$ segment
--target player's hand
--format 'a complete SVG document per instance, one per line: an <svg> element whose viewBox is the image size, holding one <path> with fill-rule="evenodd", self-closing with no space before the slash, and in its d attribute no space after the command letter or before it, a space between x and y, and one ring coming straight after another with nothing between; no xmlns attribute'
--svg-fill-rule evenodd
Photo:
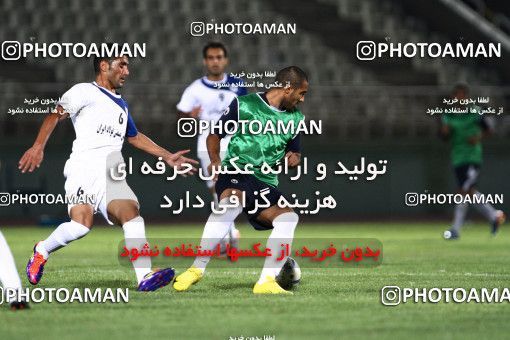
<svg viewBox="0 0 510 340"><path fill-rule="evenodd" d="M474 145L478 144L481 140L481 135L475 135L468 138L468 143L472 145Z"/></svg>
<svg viewBox="0 0 510 340"><path fill-rule="evenodd" d="M190 113L189 112L190 117L194 118L198 118L200 113L202 110L200 105L195 107L194 107Z"/></svg>
<svg viewBox="0 0 510 340"><path fill-rule="evenodd" d="M440 138L441 137L443 140L447 140L449 138L450 134L450 128L446 125L442 125L439 131Z"/></svg>
<svg viewBox="0 0 510 340"><path fill-rule="evenodd" d="M215 169L219 169L221 165L221 160L217 160L210 163L207 168L208 169L208 173L211 174L214 168ZM213 181L216 182L218 177L218 174L215 170L214 174Z"/></svg>
<svg viewBox="0 0 510 340"><path fill-rule="evenodd" d="M27 150L21 158L19 162L18 169L20 169L23 174L28 170L29 172L33 172L35 168L39 168L44 156L43 148L40 146L33 146Z"/></svg>
<svg viewBox="0 0 510 340"><path fill-rule="evenodd" d="M301 154L290 151L286 153L285 158L289 159L288 160L288 165L291 167L295 167L299 165L301 160Z"/></svg>
<svg viewBox="0 0 510 340"><path fill-rule="evenodd" d="M198 161L186 157L183 155L191 151L189 149L187 150L182 150L172 154L164 159L167 164L173 167L177 170L181 170L184 168L186 164L190 164L193 166L188 171L182 174L180 174L184 177L187 177L188 175L192 175L197 172L197 168L192 165L198 165Z"/></svg>

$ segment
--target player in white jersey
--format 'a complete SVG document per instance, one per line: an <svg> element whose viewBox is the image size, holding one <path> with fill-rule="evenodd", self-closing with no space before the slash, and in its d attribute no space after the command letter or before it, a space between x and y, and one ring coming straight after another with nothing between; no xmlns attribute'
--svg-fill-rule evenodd
<svg viewBox="0 0 510 340"><path fill-rule="evenodd" d="M41 279L45 263L51 253L86 235L91 229L95 212L100 212L109 223L123 226L126 248L139 248L146 244L144 219L140 217L138 199L125 180L115 180L109 171L123 161L121 150L125 139L135 147L157 157L161 157L169 165L179 170L188 164L198 164L198 162L183 156L190 150L184 150L172 153L158 145L137 130L126 102L116 91L124 85L125 80L129 74L127 56L113 57L94 57L95 81L91 83L82 83L75 85L64 94L57 104L56 110L45 119L33 146L25 152L19 163L19 168L23 173L32 171L40 165L43 159L43 150L52 132L59 121L67 117L71 118L76 134L71 154L64 168L66 197L84 198L68 205L68 210L71 221L59 225L49 237L35 245L33 254L27 265L26 271L30 283L37 284ZM145 291L155 290L166 285L173 279L174 271L172 267L152 272L150 258L137 260L133 263L138 283L138 290ZM191 173L197 170L192 166Z"/></svg>
<svg viewBox="0 0 510 340"><path fill-rule="evenodd" d="M226 47L222 43L216 42L210 42L203 49L203 63L206 69L206 75L192 82L185 90L177 106L180 116L210 121L218 121L233 99L247 93L246 88L238 85L243 83L242 79L230 76L225 71L228 64L228 55ZM198 135L197 146L197 155L200 161L203 175L209 176L208 166L211 162L208 153L206 143L209 133L203 133ZM228 236L232 246L236 246L240 235L233 222ZM214 187L214 182L208 179L206 183L215 203L219 203ZM226 152L230 138L225 138L221 143L220 155L223 158Z"/></svg>

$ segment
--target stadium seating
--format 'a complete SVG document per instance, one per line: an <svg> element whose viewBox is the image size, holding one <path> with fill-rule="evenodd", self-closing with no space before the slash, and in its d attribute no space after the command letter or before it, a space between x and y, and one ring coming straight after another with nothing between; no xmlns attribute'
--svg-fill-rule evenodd
<svg viewBox="0 0 510 340"><path fill-rule="evenodd" d="M229 47L232 72L275 70L293 63L302 67L310 74L311 90L302 110L311 117L324 119L339 139L369 139L390 138L405 130L405 138L435 138L436 121L427 116L426 107L438 105L439 98L447 93L451 85L461 81L472 84L504 107L506 92L492 92L494 88L485 88L483 84L499 84L498 74L493 69L456 63L448 59L422 60L416 58L408 64L410 72L394 72L391 64L386 65L390 76L381 78L382 69L374 69L357 61L340 45L330 44L327 39L278 8L268 0L262 1L241 0L227 1L146 0L80 1L49 0L45 3L34 0L13 1L4 0L0 6L3 13L12 13L0 25L0 39L7 40L46 42L135 42L147 44L147 58L131 61L131 78L123 92L138 123L142 128L161 127L166 131L175 131L176 111L175 106L186 85L202 75L201 48L209 40L221 40ZM360 27L360 38L382 39L386 35L393 39L405 41L442 41L443 37L427 30L426 24L408 14L393 1L357 0L316 0L309 3L334 9L335 25L346 21ZM30 65L47 67L53 71L56 82L48 80L30 87L31 93L50 92L57 95L76 82L89 81L92 77L92 66L90 60L69 58L45 59L27 58ZM191 37L189 24L194 21L211 22L296 22L299 35L221 35L205 37ZM0 97L6 108L22 104L28 79L4 76L3 69L10 67L4 62L0 67L0 77L4 78L0 87ZM427 77L433 81L427 86L402 86L395 77L416 82ZM500 136L508 136L510 132L509 120L505 120L498 128ZM35 115L18 122L40 121L40 117ZM354 129L360 131L355 137L345 132ZM381 132L374 133L371 125L378 125ZM5 114L0 116L0 124L9 119Z"/></svg>

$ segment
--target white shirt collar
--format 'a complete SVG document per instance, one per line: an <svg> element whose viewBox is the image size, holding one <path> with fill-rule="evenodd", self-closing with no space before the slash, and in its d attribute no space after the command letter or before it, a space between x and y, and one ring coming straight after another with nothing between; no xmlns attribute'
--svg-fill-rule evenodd
<svg viewBox="0 0 510 340"><path fill-rule="evenodd" d="M204 82L210 85L214 85L220 83L226 83L228 78L227 74L225 72L224 75L222 79L218 81L213 81L208 79L207 76L205 76L202 78Z"/></svg>

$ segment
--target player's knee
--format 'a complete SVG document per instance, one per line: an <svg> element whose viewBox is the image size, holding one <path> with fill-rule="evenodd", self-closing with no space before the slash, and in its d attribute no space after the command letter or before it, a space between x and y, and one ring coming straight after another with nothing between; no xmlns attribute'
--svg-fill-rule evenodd
<svg viewBox="0 0 510 340"><path fill-rule="evenodd" d="M92 228L92 219L84 218L73 218L71 220L90 229Z"/></svg>
<svg viewBox="0 0 510 340"><path fill-rule="evenodd" d="M242 199L242 191L237 189L229 188L230 189L226 189L221 193L220 197L220 201L227 199L232 196L236 196L240 199Z"/></svg>
<svg viewBox="0 0 510 340"><path fill-rule="evenodd" d="M90 229L92 227L93 221L93 211L92 207L86 206L76 206L71 209L70 216L71 220L72 220Z"/></svg>
<svg viewBox="0 0 510 340"><path fill-rule="evenodd" d="M231 205L230 201L230 197L225 197L219 201L218 206L218 210L211 213L209 217L208 222L231 222L235 220L237 216L241 214L242 210L242 205Z"/></svg>
<svg viewBox="0 0 510 340"><path fill-rule="evenodd" d="M131 200L112 200L108 206L108 213L109 217L115 224L122 225L127 222L134 219L134 218L139 217L139 211L138 202Z"/></svg>
<svg viewBox="0 0 510 340"><path fill-rule="evenodd" d="M283 208L279 208L275 213L274 219L275 218L281 216L281 215L285 215L287 219L291 219L292 221L296 220L296 223L299 219L299 215L291 208L287 207Z"/></svg>
<svg viewBox="0 0 510 340"><path fill-rule="evenodd" d="M93 217L91 216L80 216L76 218L72 218L72 220L90 229L92 228L93 222Z"/></svg>
<svg viewBox="0 0 510 340"><path fill-rule="evenodd" d="M139 216L139 212L138 209L131 209L128 211L123 211L118 218L120 224L124 224L128 222L134 221L138 221L138 219L141 219L141 222L143 222L143 218Z"/></svg>

